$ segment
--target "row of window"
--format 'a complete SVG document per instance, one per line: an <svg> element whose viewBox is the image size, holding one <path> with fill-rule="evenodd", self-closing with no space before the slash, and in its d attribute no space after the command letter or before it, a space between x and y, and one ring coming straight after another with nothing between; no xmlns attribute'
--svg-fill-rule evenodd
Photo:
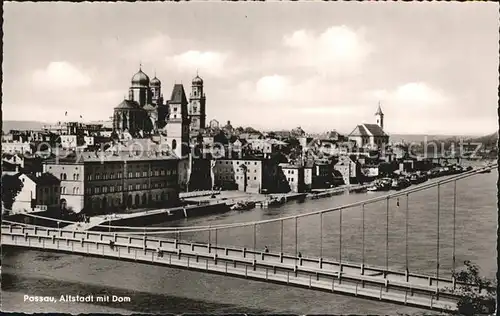
<svg viewBox="0 0 500 316"><path fill-rule="evenodd" d="M58 203L59 198L56 196L48 196L45 201L44 198L42 194L37 199L37 204L45 205L56 204Z"/></svg>
<svg viewBox="0 0 500 316"><path fill-rule="evenodd" d="M220 180L231 180L235 179L231 176L222 176L224 175L216 177ZM235 176L236 180L244 180L244 176ZM251 177L249 176L247 176L247 180L251 180ZM253 177L253 180L257 180L257 177Z"/></svg>
<svg viewBox="0 0 500 316"><path fill-rule="evenodd" d="M232 163L229 161L223 161L219 160L218 163L221 164L225 164L227 165L232 164L236 164L240 161L233 160L235 161L232 161ZM253 163L249 161L245 161L241 164L250 165ZM259 163L256 161L255 160L254 165L256 165Z"/></svg>
<svg viewBox="0 0 500 316"><path fill-rule="evenodd" d="M221 173L234 173L234 169L222 169L218 171ZM237 172L242 172L244 171L240 168L238 168ZM256 173L257 173L257 169L254 169L253 172ZM247 170L248 173L251 173L251 170Z"/></svg>
<svg viewBox="0 0 500 316"><path fill-rule="evenodd" d="M146 171L138 172L128 172L127 178L139 178L143 177L164 176L177 175L177 170L175 169L170 170L170 169L165 170L164 168L160 170L153 170L150 172ZM104 180L121 179L123 174L120 172L116 173L97 173L94 175L90 174L87 176L87 180Z"/></svg>
<svg viewBox="0 0 500 316"><path fill-rule="evenodd" d="M125 188L129 189L126 191L142 190L162 188L167 188L165 187L173 185L176 183L162 182L160 183L155 183L151 184L151 188L147 183L139 184L135 184L135 185L130 184ZM119 186L106 186L90 188L87 188L86 191L87 194L95 194L108 193L121 192L123 188L121 185L117 185Z"/></svg>
<svg viewBox="0 0 500 316"><path fill-rule="evenodd" d="M287 170L287 174L295 174L295 171L294 173L295 170Z"/></svg>
<svg viewBox="0 0 500 316"><path fill-rule="evenodd" d="M80 174L73 174L72 180L73 179L74 181L78 181L80 178ZM67 180L67 174L65 173L61 173L60 176L60 180Z"/></svg>

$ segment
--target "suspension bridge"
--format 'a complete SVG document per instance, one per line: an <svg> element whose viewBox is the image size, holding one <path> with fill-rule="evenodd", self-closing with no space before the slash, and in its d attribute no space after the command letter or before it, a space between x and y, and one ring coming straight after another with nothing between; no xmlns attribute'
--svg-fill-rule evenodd
<svg viewBox="0 0 500 316"><path fill-rule="evenodd" d="M3 221L1 231L2 245L44 250L185 269L299 287L440 311L455 311L460 297L452 290L464 285L454 279L453 273L456 269L456 242L457 182L488 170L498 168L496 164L436 181L429 182L387 195L328 209L291 216L258 221L204 226L176 227L133 227L101 225L106 231L81 231L65 228L50 228L36 224L36 219L57 221L72 225L72 222L29 214L25 214L35 220L33 224ZM432 236L436 241L428 243L429 252L435 251L435 258L431 264L435 266L435 273L421 273L412 269L410 260L411 246L410 228L416 229L409 222L412 197L425 190L436 190L435 230ZM390 214L399 213L398 225L404 228L404 237L397 242L396 256L405 260L403 264L393 264L390 260ZM369 261L374 240L370 233L374 225L364 217L371 205L378 205L377 214L384 231L377 235L376 243L385 250L376 252L376 265ZM442 258L442 213L445 209L452 218L452 240L450 257ZM300 245L298 228L301 221L316 222L317 230L308 233L316 235L313 244L317 247L304 247ZM361 256L356 258L348 253L353 239L359 242ZM271 236L260 236L263 225L275 225ZM245 230L251 230L251 240L245 239L240 246L238 237ZM234 244L220 244L220 234L232 237ZM273 249L258 250L258 241L273 245ZM445 260L451 269L446 273L442 266ZM349 216L356 209L361 218ZM445 195L442 191L451 187L452 191ZM352 226L358 227L353 234ZM427 230L431 227L420 227Z"/></svg>

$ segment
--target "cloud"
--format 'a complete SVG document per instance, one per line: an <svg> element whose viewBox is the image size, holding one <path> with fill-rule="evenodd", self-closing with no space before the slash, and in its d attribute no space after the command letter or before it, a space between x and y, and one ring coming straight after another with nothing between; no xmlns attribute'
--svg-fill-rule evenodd
<svg viewBox="0 0 500 316"><path fill-rule="evenodd" d="M139 62L148 63L155 63L164 59L167 55L171 54L172 45L172 41L170 37L166 35L158 33L150 37L144 39L138 43L135 43L126 47L115 47L122 52L122 56L129 60L139 63Z"/></svg>
<svg viewBox="0 0 500 316"><path fill-rule="evenodd" d="M255 85L255 89L256 95L259 100L266 101L271 101L286 100L290 98L290 80L283 76L275 75L262 77L258 80Z"/></svg>
<svg viewBox="0 0 500 316"><path fill-rule="evenodd" d="M355 31L343 25L341 26L333 26L327 29L323 33L318 34L305 30L299 30L284 36L283 41L284 46L291 49L288 55L287 62L292 65L300 65L314 68L317 73L325 75L344 75L356 72L362 69L362 65L374 48L365 39L362 31Z"/></svg>
<svg viewBox="0 0 500 316"><path fill-rule="evenodd" d="M410 82L398 86L392 90L376 90L365 92L365 99L374 102L379 101L388 105L400 114L408 113L423 114L422 111L431 111L435 113L440 113L450 111L454 105L453 102L453 97L449 95L437 87L432 87L428 84L423 82Z"/></svg>
<svg viewBox="0 0 500 316"><path fill-rule="evenodd" d="M171 64L178 68L179 71L192 73L198 71L202 73L205 73L211 76L220 76L225 75L232 70L224 68L230 54L210 51L203 52L195 50L191 50L175 56L167 57L167 63Z"/></svg>
<svg viewBox="0 0 500 316"><path fill-rule="evenodd" d="M70 63L65 61L60 61L56 62L52 62L44 69L40 69L35 71L32 76L33 83L37 86L41 88L57 89L58 88L75 88L87 86L91 84L91 78L86 74Z"/></svg>

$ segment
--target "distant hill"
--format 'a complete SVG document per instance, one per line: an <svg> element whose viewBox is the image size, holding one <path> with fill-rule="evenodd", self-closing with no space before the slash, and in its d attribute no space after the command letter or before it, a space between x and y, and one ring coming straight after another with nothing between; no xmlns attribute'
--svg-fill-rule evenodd
<svg viewBox="0 0 500 316"><path fill-rule="evenodd" d="M2 132L7 133L11 130L38 130L42 129L43 125L49 124L45 122L33 121L2 121Z"/></svg>
<svg viewBox="0 0 500 316"><path fill-rule="evenodd" d="M455 139L458 138L458 139L463 138L467 139L471 137L471 136L448 135L429 135L421 134L423 135L409 134L389 134L390 138L390 142L402 142L404 139L404 142L417 142L419 143L425 141L425 140L430 141Z"/></svg>
<svg viewBox="0 0 500 316"><path fill-rule="evenodd" d="M476 137L468 139L466 140L468 141L477 143L481 143L486 146L496 146L498 143L498 136L499 138L498 131L481 137Z"/></svg>

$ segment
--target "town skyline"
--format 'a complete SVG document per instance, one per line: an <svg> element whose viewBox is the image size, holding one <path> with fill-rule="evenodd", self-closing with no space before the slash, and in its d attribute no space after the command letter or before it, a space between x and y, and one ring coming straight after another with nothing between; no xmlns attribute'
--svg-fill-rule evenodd
<svg viewBox="0 0 500 316"><path fill-rule="evenodd" d="M265 9L243 3L236 6L217 4L77 4L60 3L42 4L5 3L3 120L34 120L48 123L79 119L81 114L84 121L107 120L113 113L113 109L126 97L131 78L140 66L152 78L156 75L162 82L164 98L169 98L174 83L183 83L186 91L191 91L191 79L198 73L204 79L207 98L207 120L216 119L223 125L229 120L235 126L250 126L260 130L290 129L299 126L312 134L335 129L347 133L360 123L375 123L375 112L380 101L386 118L387 132L401 134L435 134L484 135L498 129L497 105L498 69L498 15L487 3L465 5L451 3L420 6L416 4L375 4L370 7L339 3L334 5L301 3L300 7L267 3ZM143 21L132 19L138 12L153 17ZM304 21L296 19L302 13L314 12L320 15L304 14ZM277 23L273 16L284 16L284 22Z"/></svg>

